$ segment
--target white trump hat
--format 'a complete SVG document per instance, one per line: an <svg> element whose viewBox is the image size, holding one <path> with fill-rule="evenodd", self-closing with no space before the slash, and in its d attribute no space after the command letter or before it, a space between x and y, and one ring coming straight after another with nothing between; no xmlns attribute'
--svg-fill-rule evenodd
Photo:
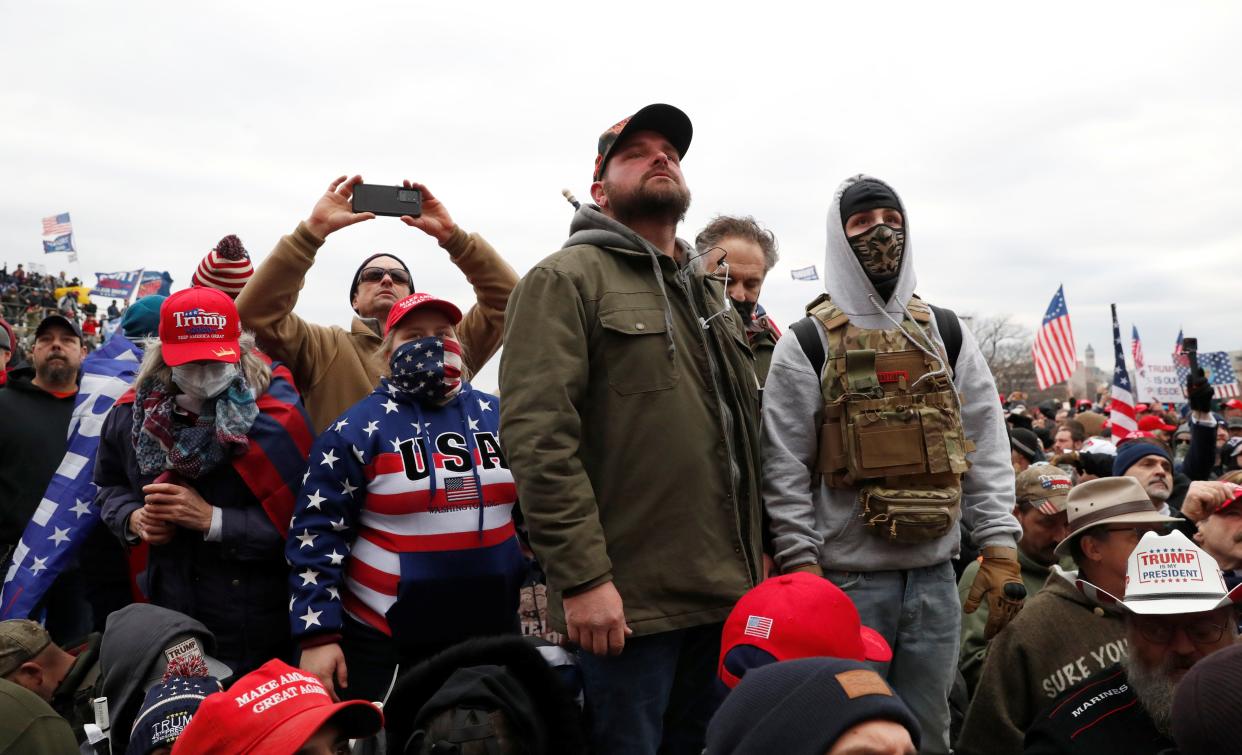
<svg viewBox="0 0 1242 755"><path fill-rule="evenodd" d="M1118 598L1084 580L1078 580L1078 587L1087 595L1102 604L1115 604L1134 614L1167 615L1206 612L1238 602L1242 597L1242 584L1230 591L1215 560L1178 530L1165 535L1149 532L1143 535L1128 561L1124 598Z"/></svg>

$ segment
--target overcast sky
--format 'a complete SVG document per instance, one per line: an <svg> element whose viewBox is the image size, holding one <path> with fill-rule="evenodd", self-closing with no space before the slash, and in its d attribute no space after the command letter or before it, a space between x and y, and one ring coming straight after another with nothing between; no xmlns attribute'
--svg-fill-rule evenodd
<svg viewBox="0 0 1242 755"><path fill-rule="evenodd" d="M1207 350L1242 348L1238 299L1242 265L1242 70L1236 54L1242 7L1236 3L647 3L62 3L0 3L1 117L0 260L65 266L64 255L41 255L39 218L71 211L84 274L141 267L169 270L180 285L221 236L236 232L260 264L278 237L296 227L333 176L360 172L370 183L422 180L444 201L461 227L481 233L521 272L562 245L572 211L558 193L567 187L586 200L598 133L651 101L675 103L691 116L696 135L682 166L695 199L680 235L689 238L715 213L750 213L777 233L783 255L760 300L784 327L821 286L790 281L790 268L823 263L827 202L843 177L864 171L891 181L905 201L921 296L963 313L1006 314L1034 329L1058 284L1064 283L1080 351L1091 342L1105 367L1111 365L1108 303L1117 302L1124 334L1137 323L1149 359L1169 352L1180 324ZM313 322L348 324L348 279L361 259L376 250L396 251L414 268L417 287L467 304L470 289L432 239L383 217L331 236L308 277L297 312ZM477 383L494 388L494 363Z"/></svg>

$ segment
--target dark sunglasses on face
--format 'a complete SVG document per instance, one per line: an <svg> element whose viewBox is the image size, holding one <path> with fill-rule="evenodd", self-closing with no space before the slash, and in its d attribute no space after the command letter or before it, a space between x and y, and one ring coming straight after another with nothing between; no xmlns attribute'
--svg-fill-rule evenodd
<svg viewBox="0 0 1242 755"><path fill-rule="evenodd" d="M411 276L402 268L389 269L378 267L366 267L360 272L359 277L360 283L379 283L387 274L395 284L409 287L411 281Z"/></svg>

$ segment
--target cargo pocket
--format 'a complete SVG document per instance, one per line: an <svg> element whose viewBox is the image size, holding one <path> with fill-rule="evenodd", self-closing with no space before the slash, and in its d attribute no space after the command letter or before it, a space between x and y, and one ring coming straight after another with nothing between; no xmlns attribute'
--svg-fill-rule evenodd
<svg viewBox="0 0 1242 755"><path fill-rule="evenodd" d="M598 314L604 333L604 360L609 384L618 394L629 395L672 389L676 376L673 359L669 353L669 342L664 310L659 308L634 308L603 311Z"/></svg>
<svg viewBox="0 0 1242 755"><path fill-rule="evenodd" d="M925 471L926 457L924 446L924 435L918 411L908 406L897 406L891 398L876 400L851 402L848 410L852 416L851 431L848 437L850 470L855 479L863 479L921 473Z"/></svg>
<svg viewBox="0 0 1242 755"><path fill-rule="evenodd" d="M942 473L963 474L968 468L965 445L961 426L954 422L951 411L932 405L919 408L920 420L927 451L928 471L934 474Z"/></svg>

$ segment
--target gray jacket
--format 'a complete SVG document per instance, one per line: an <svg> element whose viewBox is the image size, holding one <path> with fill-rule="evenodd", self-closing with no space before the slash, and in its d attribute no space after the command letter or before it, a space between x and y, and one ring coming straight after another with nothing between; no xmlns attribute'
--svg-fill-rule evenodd
<svg viewBox="0 0 1242 755"><path fill-rule="evenodd" d="M917 545L891 543L870 533L857 516L857 489L829 489L815 472L822 407L821 381L792 331L787 331L776 345L764 390L762 443L763 461L763 500L770 518L776 562L783 570L817 561L825 570L850 571L906 570L943 563L956 555L960 545L958 527L941 539ZM1014 547L1021 531L1012 511L1015 504L1015 480L1004 421L995 382L973 335L963 323L961 348L952 379L961 399L963 426L977 449L967 457L973 465L962 481L962 515L967 529L980 547L995 545ZM902 206L905 223L905 251L893 296L884 304L862 269L844 234L839 203L844 190L866 175L846 180L836 191L828 215L824 284L832 299L858 328L893 329L889 316L900 321L916 286L909 217ZM933 319L930 325L939 349L943 351L943 340ZM819 336L827 352L827 338L821 327Z"/></svg>

